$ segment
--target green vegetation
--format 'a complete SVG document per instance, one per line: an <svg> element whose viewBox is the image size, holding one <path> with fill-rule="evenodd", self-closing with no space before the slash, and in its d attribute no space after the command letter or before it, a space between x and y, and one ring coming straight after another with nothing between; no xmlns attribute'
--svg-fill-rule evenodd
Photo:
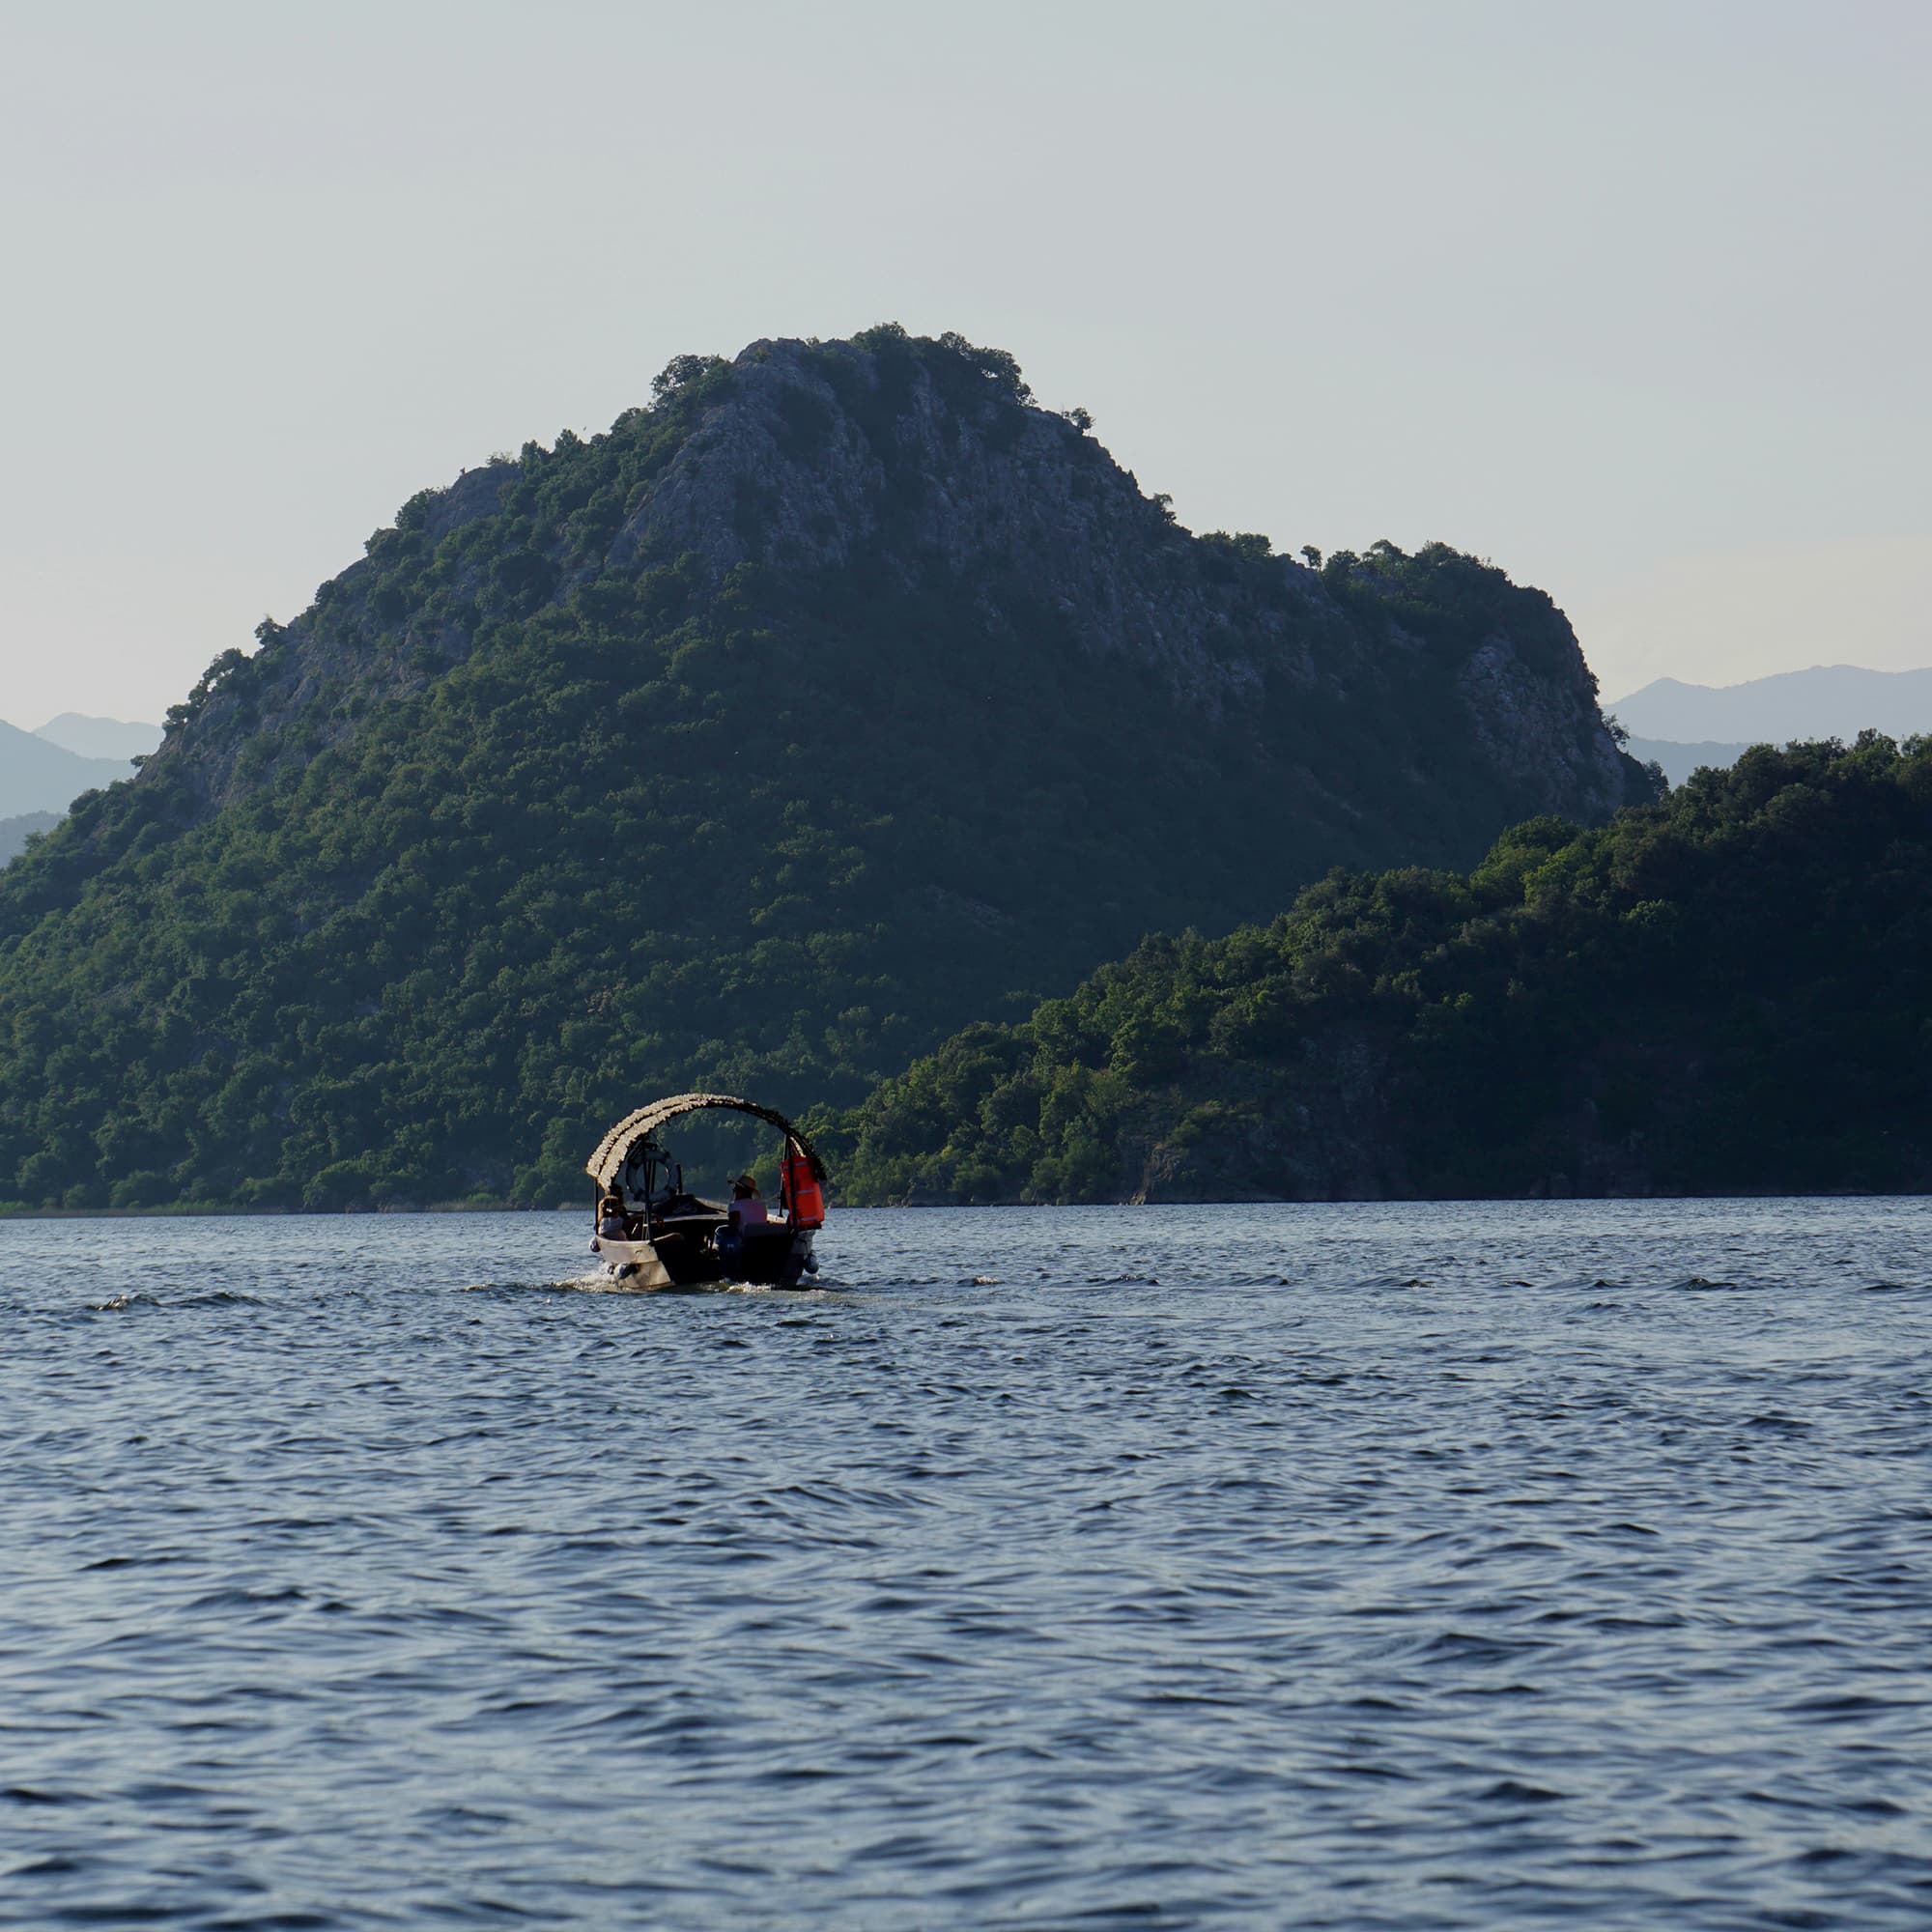
<svg viewBox="0 0 1932 1932"><path fill-rule="evenodd" d="M1752 750L1730 771L1705 771L1666 800L1586 833L1548 817L1516 827L1468 876L1417 869L1328 876L1275 921L1218 939L1153 939L1016 1025L972 1027L883 1087L819 1141L838 1161L847 1199L946 1201L1489 1196L1545 1192L1688 1193L1925 1190L1932 1176L1932 739L1894 743L1869 731L1850 751L1835 742Z"/></svg>
<svg viewBox="0 0 1932 1932"><path fill-rule="evenodd" d="M93 795L0 877L0 1205L360 1207L460 1199L552 1205L581 1191L581 1158L608 1121L651 1094L717 1083L791 1111L850 1102L970 1018L1022 1013L1151 929L1262 918L1333 863L1468 863L1535 789L1459 724L1462 667L1499 633L1575 718L1549 757L1584 757L1601 729L1575 640L1548 598L1443 547L1328 559L1318 580L1250 537L1197 540L1177 529L1074 424L1032 407L1010 356L882 328L853 344L760 346L734 364L682 356L606 436L560 438L412 500L300 618L214 662L137 780ZM1196 662L1094 644L1049 574L1065 555L949 538L947 517L1024 532L1085 504L1094 604L1150 604L1161 636L1207 636Z"/></svg>

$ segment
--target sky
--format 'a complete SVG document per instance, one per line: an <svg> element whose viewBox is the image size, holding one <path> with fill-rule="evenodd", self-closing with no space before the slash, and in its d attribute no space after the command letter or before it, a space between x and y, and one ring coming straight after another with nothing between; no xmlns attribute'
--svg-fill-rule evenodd
<svg viewBox="0 0 1932 1932"><path fill-rule="evenodd" d="M1448 540L1548 590L1571 616L1608 700L1660 674L1717 684L1827 661L1903 669L1932 663L1932 358L1924 351L1932 300L1932 8L1919 0L1351 0L739 4L327 0L327 5L0 0L0 717L31 728L60 710L154 719L262 618L294 616L409 497L504 448L606 427L676 353L731 353L762 335L840 335L885 319L1011 350L1044 404L1092 410L1099 439L1192 528L1260 530L1287 549Z"/></svg>

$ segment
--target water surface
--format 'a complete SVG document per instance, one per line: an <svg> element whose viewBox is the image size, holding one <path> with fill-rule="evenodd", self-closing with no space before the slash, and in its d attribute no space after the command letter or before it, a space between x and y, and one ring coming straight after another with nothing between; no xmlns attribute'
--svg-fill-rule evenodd
<svg viewBox="0 0 1932 1932"><path fill-rule="evenodd" d="M1925 1376L1932 1322L1932 1205L1841 1201L835 1213L819 1292L639 1295L596 1290L578 1218L543 1215L0 1224L0 1923L355 1927L541 1923L643 1926L1922 1927L1932 1922L1932 1454Z"/></svg>

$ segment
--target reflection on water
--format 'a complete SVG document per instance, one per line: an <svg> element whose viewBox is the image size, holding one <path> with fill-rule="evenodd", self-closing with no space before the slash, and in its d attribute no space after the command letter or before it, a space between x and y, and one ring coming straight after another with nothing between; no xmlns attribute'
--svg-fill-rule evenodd
<svg viewBox="0 0 1932 1932"><path fill-rule="evenodd" d="M1926 1640L1932 1599L1926 1346L1932 1327L1932 1208L1905 1201L835 1213L817 1291L636 1295L591 1275L581 1215L0 1224L6 1449L0 1516L0 1922L259 1927L580 1922L616 1925L1921 1926L1932 1921Z"/></svg>

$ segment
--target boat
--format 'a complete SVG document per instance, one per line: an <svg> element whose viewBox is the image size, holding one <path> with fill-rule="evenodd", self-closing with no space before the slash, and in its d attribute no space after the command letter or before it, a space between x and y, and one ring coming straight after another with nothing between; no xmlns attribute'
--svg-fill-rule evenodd
<svg viewBox="0 0 1932 1932"><path fill-rule="evenodd" d="M795 1289L818 1268L812 1243L825 1218L825 1165L801 1131L778 1112L736 1095L692 1092L660 1099L627 1116L605 1134L585 1166L596 1186L591 1245L613 1277L637 1288L684 1288L729 1282ZM763 1222L734 1227L730 1206L688 1193L681 1168L661 1138L666 1128L684 1117L712 1109L741 1113L772 1123L782 1135L778 1207Z"/></svg>

